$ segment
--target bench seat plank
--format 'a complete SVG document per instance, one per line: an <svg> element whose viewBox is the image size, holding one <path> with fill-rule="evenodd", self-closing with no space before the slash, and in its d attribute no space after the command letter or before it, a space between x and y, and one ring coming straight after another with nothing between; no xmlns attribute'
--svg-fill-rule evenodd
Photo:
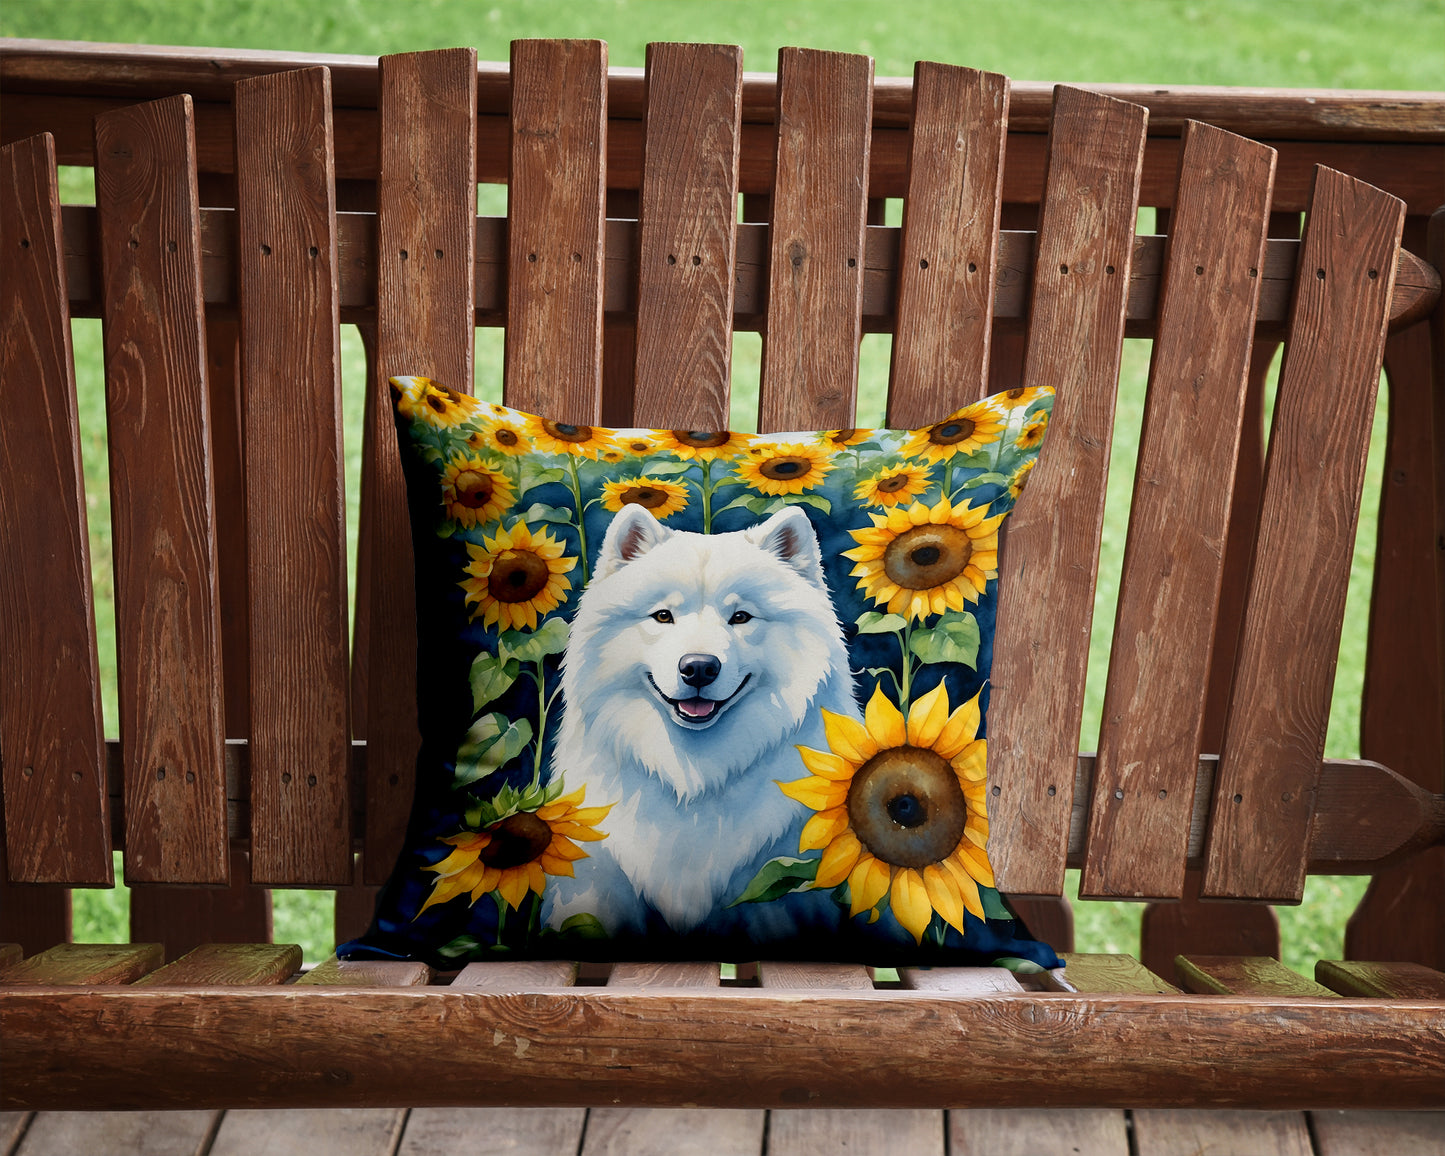
<svg viewBox="0 0 1445 1156"><path fill-rule="evenodd" d="M294 944L257 943L253 944L206 944L196 948L174 961L140 978L135 985L144 987L273 984L283 983L301 967L302 955L300 947Z"/></svg>
<svg viewBox="0 0 1445 1156"><path fill-rule="evenodd" d="M1061 957L1066 965L1061 976L1079 993L1123 993L1128 992L1151 993L1177 993L1180 989L1151 972L1132 956L1120 954L1082 953L1063 953Z"/></svg>
<svg viewBox="0 0 1445 1156"><path fill-rule="evenodd" d="M273 937L272 898L268 888L250 885L249 853L233 843L230 847L231 883L226 887L173 887L167 884L131 884L129 937L132 942L163 942L167 958L172 960L205 943L268 943Z"/></svg>
<svg viewBox="0 0 1445 1156"><path fill-rule="evenodd" d="M937 968L899 968L899 975L904 989L944 993L985 995L993 993L1020 992L1024 989L1012 972L1004 968L982 967L941 967Z"/></svg>
<svg viewBox="0 0 1445 1156"><path fill-rule="evenodd" d="M126 878L136 882L227 883L230 858L227 840L221 642L204 311L201 290L198 195L191 99L183 95L106 114L97 120L96 196L104 271L104 333L121 739L125 766Z"/></svg>
<svg viewBox="0 0 1445 1156"><path fill-rule="evenodd" d="M949 1112L949 1152L956 1156L1040 1156L1045 1153L1067 1153L1071 1156L1131 1156L1126 1118L1123 1110L1083 1109L956 1109Z"/></svg>
<svg viewBox="0 0 1445 1156"><path fill-rule="evenodd" d="M80 944L68 943L55 946L0 971L0 985L66 985L129 984L164 963L162 945L156 943L140 944Z"/></svg>
<svg viewBox="0 0 1445 1156"><path fill-rule="evenodd" d="M1321 960L1316 963L1316 980L1339 994L1400 999L1422 999L1445 1000L1445 973L1416 963L1404 962L1366 962Z"/></svg>
<svg viewBox="0 0 1445 1156"><path fill-rule="evenodd" d="M296 984L312 986L410 987L425 986L431 982L433 973L431 968L423 963L411 961L343 961L333 955L298 978Z"/></svg>
<svg viewBox="0 0 1445 1156"><path fill-rule="evenodd" d="M773 962L763 961L758 964L758 986L771 989L855 991L873 991L874 983L867 969L861 965L781 961Z"/></svg>
<svg viewBox="0 0 1445 1156"><path fill-rule="evenodd" d="M452 981L450 986L458 988L473 987L496 991L503 990L527 991L537 987L567 987L575 984L579 968L576 963L567 961L538 960L472 963L464 967Z"/></svg>
<svg viewBox="0 0 1445 1156"><path fill-rule="evenodd" d="M1334 994L1331 990L1300 975L1273 958L1263 957L1181 955L1175 961L1176 969L1185 990L1200 993L1321 996L1328 997Z"/></svg>
<svg viewBox="0 0 1445 1156"><path fill-rule="evenodd" d="M5 841L10 878L18 882L113 885L113 878L87 523L53 141L45 134L0 149L0 185L7 209L0 217L0 249L5 255L5 276L0 279L0 526L0 629L0 667L6 671L7 691L0 699L0 748L4 749Z"/></svg>
<svg viewBox="0 0 1445 1156"><path fill-rule="evenodd" d="M349 659L338 353L335 222L329 77L322 69L250 79L237 85L238 228L251 639L251 864L253 881L278 884L346 884L352 880L350 813Z"/></svg>

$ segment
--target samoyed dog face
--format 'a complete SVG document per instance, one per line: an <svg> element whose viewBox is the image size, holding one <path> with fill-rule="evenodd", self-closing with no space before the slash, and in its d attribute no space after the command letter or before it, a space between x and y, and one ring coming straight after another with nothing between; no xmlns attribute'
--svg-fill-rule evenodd
<svg viewBox="0 0 1445 1156"><path fill-rule="evenodd" d="M805 773L794 744L825 746L820 707L856 717L852 678L839 624L826 585L816 536L803 511L792 507L745 531L712 535L671 531L640 505L626 505L609 526L592 579L580 598L563 661L563 712L552 772L565 775L568 789L586 784L588 804L614 803L605 841L588 845L595 862L578 865L578 884L558 879L562 915L586 909L609 923L636 923L642 916L624 898L662 915L674 930L687 931L734 897L762 860L791 831L793 853L801 810L775 785ZM595 877L615 868L622 873L588 895L577 894L588 871Z"/></svg>

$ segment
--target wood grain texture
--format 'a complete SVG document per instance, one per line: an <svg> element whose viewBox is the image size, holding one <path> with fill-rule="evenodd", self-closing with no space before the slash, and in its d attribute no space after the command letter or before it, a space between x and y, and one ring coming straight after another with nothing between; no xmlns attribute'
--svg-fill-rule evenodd
<svg viewBox="0 0 1445 1156"><path fill-rule="evenodd" d="M183 956L136 981L139 986L186 986L280 984L300 969L302 958L301 947L293 944L207 944L194 949Z"/></svg>
<svg viewBox="0 0 1445 1156"><path fill-rule="evenodd" d="M235 110L239 208L237 213L244 399L250 613L252 878L262 883L347 882L351 880L347 607L336 279L336 253L329 77L314 69L245 81L237 86Z"/></svg>
<svg viewBox="0 0 1445 1156"><path fill-rule="evenodd" d="M987 394L1004 156L1008 122L1009 80L1002 75L920 61L914 67L912 129L909 141L909 168L898 267L898 325L892 348L887 424L892 428L919 428Z"/></svg>
<svg viewBox="0 0 1445 1156"><path fill-rule="evenodd" d="M1289 342L1281 373L1266 467L1259 533L1215 795L1203 892L1206 897L1233 897L1298 902L1302 894L1312 805L1323 748L1373 409L1385 337L1385 320L1404 213L1401 201L1349 177L1321 168L1303 243Z"/></svg>
<svg viewBox="0 0 1445 1156"><path fill-rule="evenodd" d="M578 1156L587 1114L585 1109L463 1108L423 1108L410 1110L396 1156L477 1156L479 1151L505 1153L509 1156Z"/></svg>
<svg viewBox="0 0 1445 1156"><path fill-rule="evenodd" d="M945 992L961 995L984 995L1001 992L1018 992L1024 990L1012 972L1004 968L986 967L960 968L899 968L899 976L905 989L918 991Z"/></svg>
<svg viewBox="0 0 1445 1156"><path fill-rule="evenodd" d="M1279 918L1271 906L1255 903L1225 903L1201 900L1203 874L1199 859L1192 857L1185 875L1183 896L1180 900L1147 904L1141 919L1141 962L1156 974L1173 976L1176 957L1182 954L1219 954L1278 957L1281 951ZM1191 844L1197 831L1199 848L1203 847L1204 826L1191 825ZM1344 821L1358 828L1362 823L1360 809ZM1206 807L1211 796L1205 792L1195 796Z"/></svg>
<svg viewBox="0 0 1445 1156"><path fill-rule="evenodd" d="M420 737L416 716L416 615L410 526L388 381L394 375L424 375L464 394L472 391L476 182L476 50L462 48L382 57L380 65L381 132L377 224L377 316L373 374L369 373L363 450L362 505L367 521L367 650L368 676L366 710L368 751L365 883L382 884L401 850L413 792Z"/></svg>
<svg viewBox="0 0 1445 1156"><path fill-rule="evenodd" d="M912 1156L945 1156L944 1112L913 1109L882 1109L864 1110L843 1108L799 1111L775 1110L770 1114L766 1149L771 1156L813 1156L818 1153L841 1152L854 1156L888 1156L894 1153L908 1153Z"/></svg>
<svg viewBox="0 0 1445 1156"><path fill-rule="evenodd" d="M1113 1103L1301 1108L1327 1100L1341 1107L1423 1107L1438 1103L1445 1077L1439 1001L1033 993L978 1000L915 992L771 995L741 988L678 993L599 988L524 995L411 988L360 990L285 986L187 991L121 988L75 992L18 988L0 995L0 1109L66 1107L82 1093L93 1109L137 1106L359 1106L385 1099L419 1106L474 1105L480 1088L499 1106L611 1105L624 1078L631 1103L641 1106L784 1107L1037 1106L1039 1079L1048 1079L1050 1103L1063 1108ZM968 1040L969 1063L958 1061L958 1040Z"/></svg>
<svg viewBox="0 0 1445 1156"><path fill-rule="evenodd" d="M273 1111L230 1110L225 1115L207 1156L253 1156L257 1153L282 1152L305 1153L309 1156L392 1156L406 1121L406 1111L394 1108L359 1108L349 1109Z"/></svg>
<svg viewBox="0 0 1445 1156"><path fill-rule="evenodd" d="M1315 1110L1310 1115L1317 1156L1401 1156L1404 1152L1416 1156L1445 1156L1445 1112L1398 1112Z"/></svg>
<svg viewBox="0 0 1445 1156"><path fill-rule="evenodd" d="M1183 895L1188 824L1204 722L1205 696L1229 523L1232 480L1243 420L1260 270L1264 259L1274 161L1274 150L1193 122L1185 129L1177 202L1172 213L1159 311L1099 737L1087 856L1080 887L1081 898L1179 898Z"/></svg>
<svg viewBox="0 0 1445 1156"><path fill-rule="evenodd" d="M194 1156L205 1153L222 1115L219 1111L186 1111L94 1112L71 1111L37 1113L14 1156L72 1156L77 1153L103 1153L107 1156Z"/></svg>
<svg viewBox="0 0 1445 1156"><path fill-rule="evenodd" d="M10 561L0 568L0 663L11 689L0 700L0 747L4 752L5 828L9 876L13 881L110 885L113 881L86 511L79 448L73 363L53 143L48 135L8 144L0 152L0 185L7 206L0 218L0 246L7 274L0 281L0 486L0 556Z"/></svg>
<svg viewBox="0 0 1445 1156"><path fill-rule="evenodd" d="M333 955L307 972L296 981L298 985L329 987L418 987L430 984L433 970L425 964L411 961L343 961Z"/></svg>
<svg viewBox="0 0 1445 1156"><path fill-rule="evenodd" d="M956 1156L1039 1156L1044 1153L1066 1153L1070 1156L1131 1156L1125 1114L1120 1110L1090 1109L1022 1109L1004 1110L982 1108L949 1111L949 1152Z"/></svg>
<svg viewBox="0 0 1445 1156"><path fill-rule="evenodd" d="M67 943L52 947L0 971L0 985L61 985L128 984L164 963L161 944L79 944Z"/></svg>
<svg viewBox="0 0 1445 1156"><path fill-rule="evenodd" d="M130 941L164 943L167 960L173 960L205 943L265 943L273 939L272 898L269 889L251 885L249 860L244 848L231 846L231 884L226 887L175 886L167 884L137 884L130 886Z"/></svg>
<svg viewBox="0 0 1445 1156"><path fill-rule="evenodd" d="M719 965L711 963L635 963L619 962L612 967L606 986L616 988L706 988L720 986Z"/></svg>
<svg viewBox="0 0 1445 1156"><path fill-rule="evenodd" d="M767 309L760 388L759 431L840 428L853 426L863 281L873 62L866 56L788 48L779 51L776 181L772 194Z"/></svg>
<svg viewBox="0 0 1445 1156"><path fill-rule="evenodd" d="M508 199L507 318L504 394L506 405L545 415L556 422L592 425L600 419L607 115L606 94L607 52L604 42L584 40L518 40L511 47L511 143Z"/></svg>
<svg viewBox="0 0 1445 1156"><path fill-rule="evenodd" d="M0 939L19 944L26 953L32 954L71 938L71 891L58 885L10 883L4 870L0 870Z"/></svg>
<svg viewBox="0 0 1445 1156"><path fill-rule="evenodd" d="M1177 974L1185 990L1198 993L1329 996L1329 990L1286 967L1275 958L1267 957L1181 955L1175 961Z"/></svg>
<svg viewBox="0 0 1445 1156"><path fill-rule="evenodd" d="M104 332L120 725L126 773L126 877L138 882L224 883L228 881L224 760L225 731L215 516L209 446L209 397L200 265L199 210L191 100L180 96L107 114L97 119L95 187L104 271Z"/></svg>
<svg viewBox="0 0 1445 1156"><path fill-rule="evenodd" d="M581 1156L756 1156L763 1151L767 1114L762 1111L739 1109L656 1108L638 1109L599 1107L587 1112L585 1140L580 1149Z"/></svg>
<svg viewBox="0 0 1445 1156"><path fill-rule="evenodd" d="M633 424L644 427L678 426L702 430L728 428L736 234L740 102L742 87L742 49L732 46L697 44L649 44L647 51L647 107L639 215L636 299L637 323Z"/></svg>
<svg viewBox="0 0 1445 1156"><path fill-rule="evenodd" d="M521 991L531 990L537 987L568 987L575 983L579 967L575 962L546 960L520 961L472 963L463 968L451 982L452 987L473 987L496 991L500 990Z"/></svg>
<svg viewBox="0 0 1445 1156"><path fill-rule="evenodd" d="M1315 967L1316 979L1325 986L1343 995L1366 996L1395 999L1414 999L1445 1000L1445 974L1420 964L1407 962L1369 962L1320 960Z"/></svg>
<svg viewBox="0 0 1445 1156"><path fill-rule="evenodd" d="M1100 534L1147 114L1139 107L1060 85L1051 128L1048 179L1040 216L1023 383L1056 388L1048 449L1010 520L1000 584L989 721L991 857L1001 890L1026 894L1061 893L1074 761L1079 731Z"/></svg>
<svg viewBox="0 0 1445 1156"><path fill-rule="evenodd" d="M803 963L791 961L762 962L758 966L758 982L762 988L804 990L850 990L873 991L873 979L863 965L816 963Z"/></svg>
<svg viewBox="0 0 1445 1156"><path fill-rule="evenodd" d="M1137 960L1128 955L1095 953L1064 953L1061 957L1065 962L1064 977L1078 993L1172 993L1181 990L1145 967Z"/></svg>
<svg viewBox="0 0 1445 1156"><path fill-rule="evenodd" d="M1132 1113L1136 1156L1199 1156L1202 1152L1214 1156L1254 1156L1267 1152L1273 1156L1313 1156L1305 1115L1301 1112L1233 1112L1178 1109L1174 1110L1138 1110Z"/></svg>

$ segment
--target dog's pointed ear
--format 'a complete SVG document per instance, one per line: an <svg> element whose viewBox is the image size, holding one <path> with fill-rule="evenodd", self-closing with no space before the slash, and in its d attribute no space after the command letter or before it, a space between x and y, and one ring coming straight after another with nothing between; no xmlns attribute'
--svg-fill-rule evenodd
<svg viewBox="0 0 1445 1156"><path fill-rule="evenodd" d="M609 525L594 570L594 578L604 578L654 548L673 535L673 531L663 526L649 510L635 502L624 505Z"/></svg>
<svg viewBox="0 0 1445 1156"><path fill-rule="evenodd" d="M756 526L744 531L746 539L783 561L815 585L826 588L817 536L806 515L800 507L790 506Z"/></svg>

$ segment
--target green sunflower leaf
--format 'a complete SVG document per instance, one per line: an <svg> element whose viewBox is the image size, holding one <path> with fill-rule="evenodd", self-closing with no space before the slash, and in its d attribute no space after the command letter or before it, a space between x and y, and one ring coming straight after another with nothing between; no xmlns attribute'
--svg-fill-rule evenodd
<svg viewBox="0 0 1445 1156"><path fill-rule="evenodd" d="M964 613L956 617L946 618L931 629L916 631L910 638L910 651L925 663L961 663L970 667L976 667L980 641L980 633L976 618L971 614Z"/></svg>
<svg viewBox="0 0 1445 1156"><path fill-rule="evenodd" d="M571 509L552 506L538 501L532 505L523 516L524 520L529 523L544 522L571 524L575 523L575 513Z"/></svg>
<svg viewBox="0 0 1445 1156"><path fill-rule="evenodd" d="M846 447L846 450L858 453L868 451L881 452L883 447L878 441L866 441L853 446Z"/></svg>
<svg viewBox="0 0 1445 1156"><path fill-rule="evenodd" d="M988 447L967 456L962 458L954 457L953 464L955 471L961 468L982 469L994 465L994 455Z"/></svg>
<svg viewBox="0 0 1445 1156"><path fill-rule="evenodd" d="M819 495L809 494L796 494L786 499L786 504L805 504L818 509L825 514L830 514L832 507L829 500Z"/></svg>
<svg viewBox="0 0 1445 1156"><path fill-rule="evenodd" d="M520 477L520 489L524 492L538 486L550 483L561 482L566 479L567 473L561 468L543 468L533 459L529 457L523 459Z"/></svg>
<svg viewBox="0 0 1445 1156"><path fill-rule="evenodd" d="M1012 920L1016 917L1006 906L1000 894L996 889L983 886L978 887L986 917L990 919Z"/></svg>
<svg viewBox="0 0 1445 1156"><path fill-rule="evenodd" d="M866 611L855 620L859 634L887 633L899 631L905 628L906 620L902 616L872 611Z"/></svg>
<svg viewBox="0 0 1445 1156"><path fill-rule="evenodd" d="M518 676L520 665L516 659L502 659L484 651L474 659L470 671L470 682L473 698L473 711L480 711L485 704L498 698L510 688Z"/></svg>
<svg viewBox="0 0 1445 1156"><path fill-rule="evenodd" d="M695 463L691 461L674 461L670 462L649 462L643 472L649 476L658 477L678 475L686 472L692 468Z"/></svg>
<svg viewBox="0 0 1445 1156"><path fill-rule="evenodd" d="M520 754L531 740L533 733L531 724L527 719L508 720L505 715L493 712L483 716L472 725L457 753L454 781L454 786L462 786L480 780Z"/></svg>
<svg viewBox="0 0 1445 1156"><path fill-rule="evenodd" d="M483 947L482 943L474 937L466 935L461 935L444 945L437 948L438 954L444 957L454 959L470 956Z"/></svg>
<svg viewBox="0 0 1445 1156"><path fill-rule="evenodd" d="M1017 957L997 957L992 962L992 966L1005 968L1016 974L1039 974L1047 970L1040 965L1030 960Z"/></svg>
<svg viewBox="0 0 1445 1156"><path fill-rule="evenodd" d="M768 902L810 887L815 879L820 859L802 859L784 856L766 862L739 896L727 906L731 907L747 902Z"/></svg>
<svg viewBox="0 0 1445 1156"><path fill-rule="evenodd" d="M598 918L590 913L579 913L565 919L558 930L560 934L568 937L592 940L608 938L606 930Z"/></svg>
<svg viewBox="0 0 1445 1156"><path fill-rule="evenodd" d="M969 478L961 484L963 488L970 488L988 484L1005 485L1009 480L1006 474L989 471Z"/></svg>
<svg viewBox="0 0 1445 1156"><path fill-rule="evenodd" d="M760 515L768 511L770 506L777 504L776 500L763 495L751 494L745 494L734 499L719 510L715 511L714 517L730 509L739 507L748 509L753 514Z"/></svg>
<svg viewBox="0 0 1445 1156"><path fill-rule="evenodd" d="M447 519L438 524L436 531L438 537L443 538L452 537L457 533L458 525L456 521L451 519Z"/></svg>
<svg viewBox="0 0 1445 1156"><path fill-rule="evenodd" d="M540 628L530 634L518 631L506 631L498 637L498 654L505 659L515 659L525 662L536 662L548 655L561 653L566 647L569 631L569 624L558 615L546 620Z"/></svg>

